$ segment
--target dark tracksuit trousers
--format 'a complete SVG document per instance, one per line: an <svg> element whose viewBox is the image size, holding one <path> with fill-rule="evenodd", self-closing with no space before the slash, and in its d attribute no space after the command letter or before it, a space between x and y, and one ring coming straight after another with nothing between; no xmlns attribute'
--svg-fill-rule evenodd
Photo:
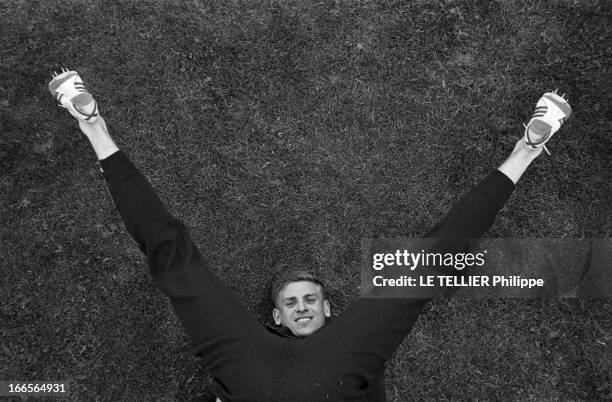
<svg viewBox="0 0 612 402"><path fill-rule="evenodd" d="M121 150L100 162L111 194L128 231L146 255L154 283L170 300L192 343L192 352L201 358L214 377L214 393L224 401L373 401L385 398L371 391L384 372L385 363L415 323L427 300L399 298L362 298L315 333L305 338L290 338L278 336L265 329L209 268L209 263L192 241L184 224L169 214L149 183ZM464 238L480 238L493 223L497 214L514 189L512 181L496 169L460 199L441 222L425 236L441 238L426 251L437 252L465 252Z"/></svg>

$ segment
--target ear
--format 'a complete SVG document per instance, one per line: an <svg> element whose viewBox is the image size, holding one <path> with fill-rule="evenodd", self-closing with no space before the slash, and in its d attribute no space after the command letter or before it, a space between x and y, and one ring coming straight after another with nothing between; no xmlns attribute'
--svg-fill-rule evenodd
<svg viewBox="0 0 612 402"><path fill-rule="evenodd" d="M281 317L280 310L276 308L274 308L272 314L273 312L273 318L276 325L280 325L281 323Z"/></svg>
<svg viewBox="0 0 612 402"><path fill-rule="evenodd" d="M329 301L326 298L323 303L325 317L329 318L331 315L331 309Z"/></svg>

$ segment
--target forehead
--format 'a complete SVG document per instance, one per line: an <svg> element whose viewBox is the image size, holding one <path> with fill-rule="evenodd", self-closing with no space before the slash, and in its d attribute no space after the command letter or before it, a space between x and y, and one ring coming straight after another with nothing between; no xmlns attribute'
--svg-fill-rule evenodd
<svg viewBox="0 0 612 402"><path fill-rule="evenodd" d="M289 298L293 297L300 298L308 294L316 294L321 296L321 286L312 282L308 281L298 281L296 282L291 282L284 286L279 293L279 297L282 299Z"/></svg>

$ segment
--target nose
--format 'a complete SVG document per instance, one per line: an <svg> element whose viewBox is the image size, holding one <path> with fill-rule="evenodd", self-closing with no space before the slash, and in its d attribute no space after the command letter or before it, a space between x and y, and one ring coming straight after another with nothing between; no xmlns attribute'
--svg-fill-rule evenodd
<svg viewBox="0 0 612 402"><path fill-rule="evenodd" d="M303 312L307 310L307 304L303 301L299 301L297 306L298 310L298 312Z"/></svg>

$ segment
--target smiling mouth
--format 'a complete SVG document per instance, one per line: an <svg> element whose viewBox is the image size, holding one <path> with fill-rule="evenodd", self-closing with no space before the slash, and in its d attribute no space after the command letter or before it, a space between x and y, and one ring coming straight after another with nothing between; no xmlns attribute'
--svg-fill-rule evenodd
<svg viewBox="0 0 612 402"><path fill-rule="evenodd" d="M301 317L295 320L295 321L299 323L303 323L308 322L312 320L312 317Z"/></svg>

